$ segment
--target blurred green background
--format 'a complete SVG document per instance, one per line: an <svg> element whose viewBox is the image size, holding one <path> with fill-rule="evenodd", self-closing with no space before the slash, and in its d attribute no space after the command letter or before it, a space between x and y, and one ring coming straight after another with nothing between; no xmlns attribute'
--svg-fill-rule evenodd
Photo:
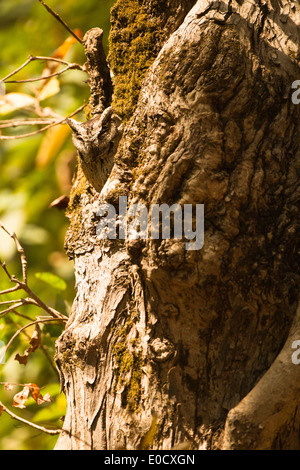
<svg viewBox="0 0 300 470"><path fill-rule="evenodd" d="M16 233L26 252L30 287L44 302L65 314L69 314L75 293L74 286L73 263L67 259L63 247L68 221L63 210L48 207L53 200L69 192L76 163L76 158L69 129L65 125L55 127L48 131L33 137L0 142L0 221L7 229ZM23 354L28 347L33 327L27 329L15 339L6 355L6 363L0 366L0 382L35 383L40 387L46 386L40 393L50 392L53 402L38 405L31 399L25 409L12 408L13 396L23 388L15 385L9 392L0 384L0 400L16 414L41 425L55 428L63 423L59 420L65 413L65 396L59 393L58 377L53 363L54 343L63 327L55 322L42 325L43 350L38 349L30 356L26 366L19 364L14 358L16 353ZM25 62L29 55L49 56L64 43L69 34L46 10L38 0L0 0L0 78L4 77ZM99 26L104 30L104 44L107 49L108 40L110 7L116 2L112 0L47 0L48 4L58 13L73 30L80 29L83 34L92 27ZM0 450L53 449L58 436L49 436L10 418L7 414L3 413L0 418ZM49 107L56 113L65 117L89 99L89 89L86 83L87 75L75 69L59 77L60 90L40 103L44 107ZM0 259L6 262L10 273L21 278L20 260L14 244L7 234L0 231ZM0 342L7 343L16 330L30 321L11 312L0 319ZM24 79L41 76L45 63L36 60L11 79ZM33 96L41 82L22 84L6 84L6 93L24 93ZM83 65L85 59L83 48L79 43L74 43L68 52L65 60ZM31 111L19 109L8 114L0 113L0 125L2 120L33 117ZM43 311L30 305L17 310L33 320L37 315L46 315ZM11 130L3 129L2 135L11 135L29 132L39 128L28 126ZM53 273L62 280L57 286L50 278L43 281L36 273ZM12 287L2 268L0 274L0 290ZM13 294L1 296L0 301L27 296L20 291ZM84 112L75 118L84 121Z"/></svg>

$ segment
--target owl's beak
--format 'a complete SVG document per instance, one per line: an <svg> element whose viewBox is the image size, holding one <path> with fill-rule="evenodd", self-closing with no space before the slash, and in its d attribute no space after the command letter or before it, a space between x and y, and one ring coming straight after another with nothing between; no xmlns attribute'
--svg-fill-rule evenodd
<svg viewBox="0 0 300 470"><path fill-rule="evenodd" d="M74 132L80 133L81 131L81 123L71 118L67 118L65 121L70 127Z"/></svg>

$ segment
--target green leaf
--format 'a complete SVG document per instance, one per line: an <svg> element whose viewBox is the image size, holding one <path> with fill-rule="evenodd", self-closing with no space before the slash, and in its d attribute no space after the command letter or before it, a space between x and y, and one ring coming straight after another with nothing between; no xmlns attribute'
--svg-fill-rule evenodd
<svg viewBox="0 0 300 470"><path fill-rule="evenodd" d="M66 282L63 279L56 275L52 273L48 272L39 272L35 274L36 278L40 279L54 288L60 290L66 290L67 286Z"/></svg>

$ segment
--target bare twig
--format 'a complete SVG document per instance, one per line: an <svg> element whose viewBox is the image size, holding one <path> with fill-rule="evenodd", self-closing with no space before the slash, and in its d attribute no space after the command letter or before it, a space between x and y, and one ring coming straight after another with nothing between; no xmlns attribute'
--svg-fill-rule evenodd
<svg viewBox="0 0 300 470"><path fill-rule="evenodd" d="M83 44L83 42L72 30L59 15L48 6L43 0L39 0L42 5L46 8L48 12L58 20L68 31L80 44Z"/></svg>
<svg viewBox="0 0 300 470"><path fill-rule="evenodd" d="M52 57L42 56L35 56L29 55L27 60L19 67L2 79L1 78L0 83L2 82L6 82L8 78L12 77L25 67L31 62L36 60L47 61L51 61L60 63L64 65L70 66L71 65L75 65L61 59L56 58Z"/></svg>
<svg viewBox="0 0 300 470"><path fill-rule="evenodd" d="M48 352L47 347L40 343L39 348L45 356L50 365L53 370L58 376L59 378L59 373L53 361L53 359ZM16 310L12 310L11 314L12 313L19 317L24 318L29 321L33 321L33 319L27 316L22 314ZM32 337L24 331L23 330L23 335L24 333L29 340ZM21 327L20 325L16 325L14 321L11 320L14 325L19 329ZM37 317L38 321L40 319L42 320L46 318L44 317ZM20 385L24 386L24 384L13 384L16 385ZM5 382L0 382L0 384L5 384ZM48 319L50 319L49 316Z"/></svg>
<svg viewBox="0 0 300 470"><path fill-rule="evenodd" d="M14 241L18 252L20 255L21 263L22 267L23 281L25 283L27 283L27 261L24 250L19 241L15 233L10 233L0 222L0 228L6 232Z"/></svg>
<svg viewBox="0 0 300 470"><path fill-rule="evenodd" d="M4 83L28 83L33 82L50 79L51 78L62 74L69 70L73 70L75 69L83 71L83 68L78 64L69 64L68 66L61 70L57 72L51 74L36 78L33 78L21 80L5 80Z"/></svg>
<svg viewBox="0 0 300 470"><path fill-rule="evenodd" d="M48 352L47 347L45 347L42 343L39 347L45 356L49 363L52 369L59 379L59 373L52 358Z"/></svg>
<svg viewBox="0 0 300 470"><path fill-rule="evenodd" d="M8 276L9 280L13 279L12 278L12 277L8 271L7 266L6 268L6 263L1 261L0 259L0 264L7 276Z"/></svg>
<svg viewBox="0 0 300 470"><path fill-rule="evenodd" d="M10 382L9 381L9 385L16 386L21 386L23 387L27 384L20 383ZM8 382L0 382L0 385L6 385Z"/></svg>
<svg viewBox="0 0 300 470"><path fill-rule="evenodd" d="M0 403L0 409L1 409L11 416L11 418L15 419L38 430L51 435L55 435L60 433L62 429L54 429L52 430L38 425L18 416L12 412L1 402Z"/></svg>
<svg viewBox="0 0 300 470"><path fill-rule="evenodd" d="M19 241L15 233L10 233L0 222L0 228L3 230L13 239L16 246L17 250L20 255L21 263L22 267L23 281L25 283L27 283L27 261L24 250Z"/></svg>
<svg viewBox="0 0 300 470"><path fill-rule="evenodd" d="M0 314L0 318L4 317L6 315L15 309L20 307L24 305L25 305L25 301L24 303L21 299L21 301L15 303L10 307L6 309L1 311Z"/></svg>
<svg viewBox="0 0 300 470"><path fill-rule="evenodd" d="M31 297L30 299L26 299L28 304L29 303L35 305L41 308L51 315L54 318L64 323L69 319L53 308L47 305L30 289L28 285L23 283L19 281L19 284L22 289Z"/></svg>
<svg viewBox="0 0 300 470"><path fill-rule="evenodd" d="M12 309L12 313L16 315L17 316L24 318L30 321L34 320L30 317L26 315L22 314L14 309L13 311Z"/></svg>
<svg viewBox="0 0 300 470"><path fill-rule="evenodd" d="M21 299L19 300L8 300L0 302L0 305L5 305L11 303L16 303L21 301Z"/></svg>
<svg viewBox="0 0 300 470"><path fill-rule="evenodd" d="M17 291L18 289L19 291L19 286L17 285L11 288L0 291L0 295L1 295ZM3 268L1 261L0 263Z"/></svg>
<svg viewBox="0 0 300 470"><path fill-rule="evenodd" d="M41 308L43 309L51 315L51 317L61 321L64 322L66 321L66 317L62 316L59 312L43 303L31 290L28 286L22 283L20 283L20 287L19 288L24 290L28 293L29 293L36 298L36 300L32 298L24 298L17 301L11 301L15 303L14 304L6 309L1 311L0 312L0 318L3 317L9 313L17 308L22 307L22 306L31 304Z"/></svg>
<svg viewBox="0 0 300 470"><path fill-rule="evenodd" d="M41 119L29 118L31 119L11 120L13 119L7 120L1 120L0 129L15 127L23 126L38 125L51 124L57 121L53 118L39 118Z"/></svg>
<svg viewBox="0 0 300 470"><path fill-rule="evenodd" d="M25 63L23 64L12 72L2 79L1 78L0 82L5 82L6 79L9 78L17 73L25 67L33 60L34 60L32 56L29 56Z"/></svg>
<svg viewBox="0 0 300 470"><path fill-rule="evenodd" d="M59 312L46 304L32 291L28 285L27 280L27 261L26 256L24 250L17 237L15 233L10 233L0 222L0 227L13 239L16 245L21 260L23 279L21 281L14 276L9 273L6 267L6 262L0 262L0 264L4 270L8 277L10 281L15 283L14 291L20 290L24 290L30 297L25 299L15 300L13 305L4 310L0 311L0 316L2 317L11 311L24 305L28 304L32 304L43 309L48 313L54 318L64 323L67 321L67 317L63 315Z"/></svg>
<svg viewBox="0 0 300 470"><path fill-rule="evenodd" d="M86 107L88 103L85 103L76 110L71 114L68 116L58 120L44 127L43 128L33 132L25 134L13 136L1 136L0 134L0 140L12 140L17 139L24 138L36 135L49 129L55 126L60 124L65 123L66 119L72 117L81 111Z"/></svg>

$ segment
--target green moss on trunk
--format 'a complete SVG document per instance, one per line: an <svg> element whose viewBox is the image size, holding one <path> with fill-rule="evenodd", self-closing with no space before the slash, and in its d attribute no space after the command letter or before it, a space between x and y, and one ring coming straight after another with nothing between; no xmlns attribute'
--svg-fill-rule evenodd
<svg viewBox="0 0 300 470"><path fill-rule="evenodd" d="M109 40L109 54L108 58L111 69L114 75L114 90L113 105L116 110L125 120L129 118L132 113L137 102L143 78L147 70L153 61L160 47L161 31L161 19L152 15L147 9L143 0L118 0L111 11L111 19L112 25Z"/></svg>

